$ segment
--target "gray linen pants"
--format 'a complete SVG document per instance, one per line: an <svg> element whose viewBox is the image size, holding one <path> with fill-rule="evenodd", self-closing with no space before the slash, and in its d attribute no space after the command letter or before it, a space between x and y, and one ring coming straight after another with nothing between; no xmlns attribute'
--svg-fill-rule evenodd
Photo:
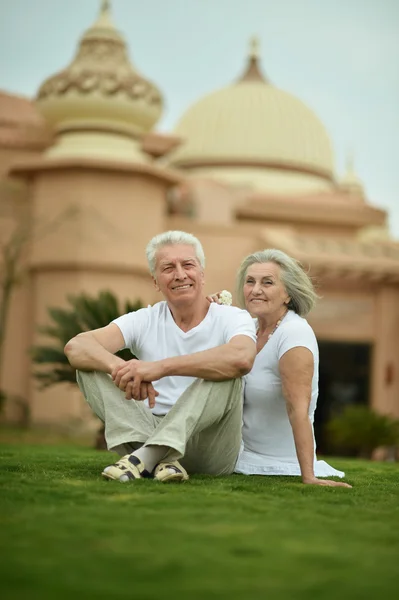
<svg viewBox="0 0 399 600"><path fill-rule="evenodd" d="M125 399L124 393L115 386L110 376L106 373L77 371L77 379L80 389L94 412L105 423L105 437L108 449L123 455L131 452L140 445L160 445L170 447L167 457L168 461L179 460L189 473L204 473L214 475L229 474L233 472L240 449L242 418L242 379L236 379L220 382L214 382L197 379L178 399L165 417L154 416L151 411L143 402Z"/></svg>

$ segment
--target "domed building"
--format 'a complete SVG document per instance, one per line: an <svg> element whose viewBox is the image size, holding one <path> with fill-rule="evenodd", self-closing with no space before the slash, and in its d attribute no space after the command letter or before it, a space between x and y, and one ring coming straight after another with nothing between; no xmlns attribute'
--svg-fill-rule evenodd
<svg viewBox="0 0 399 600"><path fill-rule="evenodd" d="M47 154L49 158L76 156L106 158L112 156L116 159L132 162L146 162L146 155L141 151L139 141L142 134L151 130L161 115L163 102L160 91L131 65L124 39L114 26L110 17L108 4L104 3L98 19L85 33L80 41L76 56L68 67L46 80L40 87L37 96L36 105L56 134L55 143L49 149Z"/></svg>
<svg viewBox="0 0 399 600"><path fill-rule="evenodd" d="M87 423L89 414L78 391L66 384L40 391L31 376L28 349L44 339L37 326L48 323L48 307L64 307L68 295L82 291L92 295L109 288L122 299L140 298L145 304L159 301L147 268L144 250L150 237L168 229L188 230L201 238L207 257L207 292L234 288L235 272L244 255L264 247L277 247L301 261L317 281L321 300L309 318L318 338L321 356L319 416L322 421L343 398L352 403L368 403L378 411L399 416L399 244L388 237L386 212L369 205L366 191L350 162L345 176L337 176L330 139L320 119L301 100L271 83L262 71L258 44L253 40L244 72L235 82L198 100L185 112L170 135L153 130L163 111L162 92L131 63L126 43L112 21L109 2L103 0L98 19L83 35L72 63L39 85L35 102L0 94L0 153L7 156L6 172L1 173L0 200L5 199L5 181L25 190L21 211L0 216L1 243L7 243L11 219L17 229L21 219L30 219L31 233L21 261L26 275L20 287L14 287L7 321L1 388L25 401L34 423ZM8 403L5 415L10 419L16 419L16 404ZM37 223L50 223L45 236L36 236Z"/></svg>
<svg viewBox="0 0 399 600"><path fill-rule="evenodd" d="M322 123L312 111L296 97L272 85L262 73L259 64L258 43L253 39L247 68L237 82L210 94L198 101L186 111L176 126L175 133L183 139L182 145L176 150L171 159L171 164L187 173L214 178L234 186L253 190L268 189L273 192L292 194L330 190L334 184L334 167L333 154L329 138Z"/></svg>

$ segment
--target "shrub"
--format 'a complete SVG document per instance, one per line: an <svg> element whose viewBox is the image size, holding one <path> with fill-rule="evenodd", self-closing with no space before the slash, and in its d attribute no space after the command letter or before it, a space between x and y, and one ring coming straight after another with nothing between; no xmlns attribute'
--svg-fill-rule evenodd
<svg viewBox="0 0 399 600"><path fill-rule="evenodd" d="M365 406L348 406L340 415L333 418L327 425L327 432L328 438L334 450L346 454L355 455L359 457L370 458L373 450L381 446L396 446L399 442L399 422L388 416L379 414Z"/></svg>

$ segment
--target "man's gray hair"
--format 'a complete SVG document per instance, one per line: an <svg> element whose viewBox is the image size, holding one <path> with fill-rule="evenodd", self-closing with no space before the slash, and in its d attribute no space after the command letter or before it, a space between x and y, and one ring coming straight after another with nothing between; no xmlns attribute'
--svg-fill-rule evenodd
<svg viewBox="0 0 399 600"><path fill-rule="evenodd" d="M254 253L246 257L241 264L237 274L236 284L237 286L237 297L239 305L245 309L245 301L243 289L248 268L255 263L266 263L270 262L279 266L281 270L281 280L285 287L287 293L291 299L287 307L301 316L306 316L314 306L318 298L312 282L310 278L303 269L301 263L291 257L278 249L266 249Z"/></svg>
<svg viewBox="0 0 399 600"><path fill-rule="evenodd" d="M195 252L195 255L203 269L205 266L205 255L201 244L197 238L193 235L182 231L168 231L158 235L151 239L146 248L146 254L150 272L153 277L155 276L156 260L156 254L159 249L165 246L175 245L180 244L192 246Z"/></svg>

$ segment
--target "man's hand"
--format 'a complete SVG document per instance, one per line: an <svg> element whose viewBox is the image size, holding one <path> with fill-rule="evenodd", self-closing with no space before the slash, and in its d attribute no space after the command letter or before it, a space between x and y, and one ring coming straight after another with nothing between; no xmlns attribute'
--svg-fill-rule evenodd
<svg viewBox="0 0 399 600"><path fill-rule="evenodd" d="M162 377L162 373L158 362L149 362L133 359L124 363L124 365L116 367L112 372L112 378L116 386L120 389L125 392L125 399L144 400L148 397L150 409L155 406L155 399L158 394L155 390L151 382Z"/></svg>
<svg viewBox="0 0 399 600"><path fill-rule="evenodd" d="M150 408L154 408L155 404L155 398L160 394L156 391L151 383L142 382L140 385L140 396L139 400L143 401L144 400L148 399ZM127 400L133 399L132 394L132 390L133 382L129 382L126 392L125 391L125 396Z"/></svg>
<svg viewBox="0 0 399 600"><path fill-rule="evenodd" d="M305 484L316 485L334 487L339 487L352 488L352 486L351 485L344 482L337 482L332 480L324 479L319 479L315 477L307 479L303 479L303 483Z"/></svg>

